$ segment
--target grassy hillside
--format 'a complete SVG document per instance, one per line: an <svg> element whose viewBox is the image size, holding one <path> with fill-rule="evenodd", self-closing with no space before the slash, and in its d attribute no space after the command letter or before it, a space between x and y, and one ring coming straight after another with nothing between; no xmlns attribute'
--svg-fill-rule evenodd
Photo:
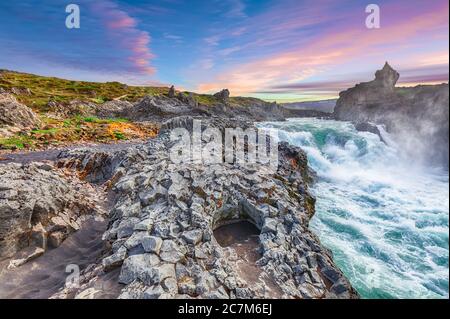
<svg viewBox="0 0 450 319"><path fill-rule="evenodd" d="M101 83L67 80L51 77L46 77L9 71L0 70L0 87L10 93L13 89L21 93L15 95L17 99L37 112L43 122L43 126L29 131L20 131L8 136L0 134L0 149L9 150L36 149L82 142L111 142L121 140L152 137L156 135L158 130L158 123L144 125L131 122L125 119L100 119L90 116L75 115L65 118L54 118L49 113L48 103L52 101L63 104L76 100L93 102L98 104L118 98L130 101L136 101L146 95L168 94L168 88L160 87L143 87L129 86L116 82Z"/></svg>
<svg viewBox="0 0 450 319"><path fill-rule="evenodd" d="M117 82L111 82L103 83L67 80L51 77L46 77L29 74L6 71L0 71L0 86L10 91L12 88L21 89L29 89L31 94L23 94L18 96L19 101L39 112L44 112L48 110L47 105L49 101L62 102L69 102L76 99L83 101L88 101L96 103L101 103L118 98L130 101L135 101L147 95L167 94L169 89L165 87L146 87L130 86Z"/></svg>
<svg viewBox="0 0 450 319"><path fill-rule="evenodd" d="M94 142L106 142L155 136L158 129L158 123L144 125L131 122L125 119L100 119L84 114L74 114L62 118L53 114L48 102L55 102L63 106L67 105L72 101L90 102L101 104L107 101L118 99L135 102L147 95L155 96L160 95L167 95L169 91L168 87L131 86L117 82L110 82L104 83L66 80L53 77L48 77L5 70L0 70L0 91L4 90L15 93L16 98L22 103L33 109L40 117L44 125L39 128L24 132L16 132L12 135L5 136L0 130L0 149L14 150L19 149L36 149L85 141ZM212 95L181 92L186 95L192 94L200 106L212 107L221 104L221 101ZM238 97L231 97L228 104L232 107L247 107L253 105L260 105L265 102L254 98Z"/></svg>
<svg viewBox="0 0 450 319"><path fill-rule="evenodd" d="M159 95L168 94L169 88L165 87L131 86L117 82L108 82L104 83L66 80L53 77L47 77L4 70L0 70L0 87L9 91L13 88L20 89L29 89L31 94L22 94L18 96L19 101L38 112L44 112L48 111L48 102L52 101L66 103L75 100L88 101L100 104L115 99L128 100L126 101L135 102L147 95ZM265 103L259 99L243 97L230 97L230 106L246 106ZM220 104L220 101L212 95L192 93L194 97L200 105L209 106ZM187 95L191 92L182 92Z"/></svg>

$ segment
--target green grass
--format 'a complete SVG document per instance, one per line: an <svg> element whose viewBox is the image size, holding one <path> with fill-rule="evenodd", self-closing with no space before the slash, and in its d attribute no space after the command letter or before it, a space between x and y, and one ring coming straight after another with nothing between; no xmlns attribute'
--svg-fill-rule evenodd
<svg viewBox="0 0 450 319"><path fill-rule="evenodd" d="M0 87L10 90L12 88L27 88L31 90L31 95L18 95L19 101L41 113L45 113L49 111L48 102L53 101L60 103L69 103L70 101L77 100L88 102L93 102L99 104L119 98L126 101L135 102L143 97L147 95L155 96L168 94L170 88L166 87L131 86L116 82L108 82L104 83L68 80L51 77L47 77L10 71L0 71ZM193 95L199 104L206 106L214 106L220 104L220 101L212 95L194 93ZM230 97L230 106L248 106L262 103L260 99L241 97ZM188 95L189 91L182 94Z"/></svg>
<svg viewBox="0 0 450 319"><path fill-rule="evenodd" d="M75 122L79 123L83 122L88 123L102 124L121 123L126 123L130 121L128 119L120 118L101 119L96 117L85 117L77 116L74 118Z"/></svg>
<svg viewBox="0 0 450 319"><path fill-rule="evenodd" d="M213 106L219 104L219 100L215 97L213 95L199 94L195 94L194 96L198 103L202 105L209 106Z"/></svg>
<svg viewBox="0 0 450 319"><path fill-rule="evenodd" d="M163 87L128 86L117 82L109 82L103 83L65 80L53 77L46 77L9 71L0 71L0 87L4 88L8 90L12 88L30 88L32 95L22 95L18 96L19 101L38 111L44 112L48 111L47 105L49 101L63 102L67 103L75 99L83 101L90 101L100 104L122 96L124 100L133 102L147 95L159 95L168 93L169 88Z"/></svg>
<svg viewBox="0 0 450 319"><path fill-rule="evenodd" d="M121 140L125 140L127 139L125 135L121 132L117 131L114 131L114 135L116 139Z"/></svg>
<svg viewBox="0 0 450 319"><path fill-rule="evenodd" d="M53 134L59 131L59 129L57 128L52 128L50 129L36 130L32 130L31 133L34 134Z"/></svg>
<svg viewBox="0 0 450 319"><path fill-rule="evenodd" d="M12 150L15 149L19 149L19 150L23 149L28 145L32 144L28 137L24 136L12 136L14 137L6 138L0 138L0 149L8 149Z"/></svg>

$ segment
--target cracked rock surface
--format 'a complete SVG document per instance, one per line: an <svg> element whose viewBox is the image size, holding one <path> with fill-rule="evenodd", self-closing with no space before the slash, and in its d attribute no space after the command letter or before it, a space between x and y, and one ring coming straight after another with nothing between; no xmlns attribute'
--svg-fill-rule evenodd
<svg viewBox="0 0 450 319"><path fill-rule="evenodd" d="M73 232L79 229L82 222L90 215L101 213L101 209L92 197L96 192L91 185L64 174L64 172L55 170L51 165L44 163L18 164L13 163L0 166L0 260L11 257L21 249L29 247L35 247L41 249L31 254L47 250L47 247L57 247Z"/></svg>
<svg viewBox="0 0 450 319"><path fill-rule="evenodd" d="M308 224L314 213L315 200L307 188L314 176L308 168L306 154L300 149L281 142L279 146L280 161L276 172L267 172L259 166L230 164L203 164L187 163L175 164L170 160L168 150L171 144L165 133L156 139L118 154L99 154L85 150L68 151L61 160L67 168L72 162L88 178L101 174L103 180L96 178L98 182L106 183L111 190L113 201L109 216L109 226L102 238L110 244L110 252L95 269L105 272L119 269L118 281L124 285L118 298L147 298L154 299L177 298L358 298L357 293L333 262L331 252L321 246L319 240L308 228ZM215 237L215 230L225 225L232 228L235 223L246 221L252 224L259 233L243 244L226 247L221 246ZM97 162L99 157L106 166L88 165ZM174 118L172 125L185 122ZM81 288L76 294L84 294ZM84 277L93 277L85 272Z"/></svg>

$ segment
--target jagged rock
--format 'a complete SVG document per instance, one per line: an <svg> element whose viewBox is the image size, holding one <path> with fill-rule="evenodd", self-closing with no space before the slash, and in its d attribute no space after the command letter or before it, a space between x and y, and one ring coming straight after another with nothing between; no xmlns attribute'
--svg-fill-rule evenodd
<svg viewBox="0 0 450 319"><path fill-rule="evenodd" d="M108 101L95 107L95 112L98 117L103 118L128 118L128 116L132 111L133 105L131 102L120 100L111 100L113 101Z"/></svg>
<svg viewBox="0 0 450 319"><path fill-rule="evenodd" d="M375 74L375 83L389 90L394 90L396 84L400 76L400 74L396 71L386 62L383 68L384 69L378 70Z"/></svg>
<svg viewBox="0 0 450 319"><path fill-rule="evenodd" d="M119 282L123 284L130 284L135 281L139 280L143 283L149 285L153 285L155 281L156 274L154 269L160 262L159 258L153 254L139 254L130 256L126 259L122 266L121 271L119 278Z"/></svg>
<svg viewBox="0 0 450 319"><path fill-rule="evenodd" d="M164 261L172 263L176 263L180 261L185 255L182 248L178 245L172 240L165 240L162 245L160 255L161 259Z"/></svg>
<svg viewBox="0 0 450 319"><path fill-rule="evenodd" d="M81 182L73 178L69 179L62 174L55 170L48 170L45 164L34 163L25 165L13 164L0 165L0 239L0 259L10 257L26 246L37 247L47 250L47 240L51 246L58 246L72 232L78 229L83 221L88 217L100 211L94 202L88 199L88 193L94 191L90 188L80 189Z"/></svg>
<svg viewBox="0 0 450 319"><path fill-rule="evenodd" d="M308 223L314 212L314 197L309 193L308 184L314 177L308 168L306 154L300 149L281 142L279 146L279 166L276 172L269 173L262 169L231 164L208 164L198 165L191 163L174 164L170 161L168 147L172 145L167 136L168 128L180 125L192 129L192 118L171 120L159 137L120 155L120 169L122 173L115 181L113 187L116 195L110 217L110 226L105 236L113 248L112 256L124 247L128 250L122 265L119 281L126 285L120 298L170 298L189 297L212 298L272 298L276 297L293 298L356 298L357 294L343 275L332 287L320 275L320 269L333 269L338 274L342 274L334 264L330 253L308 229ZM220 246L213 232L215 228L236 220L249 220L260 230L258 254L262 254L251 266L252 276L246 277L239 268L242 256L232 249ZM237 120L214 118L207 121L202 129L211 125L223 128L244 124ZM165 190L156 197L151 194L160 186ZM327 274L334 277L333 273L327 270Z"/></svg>
<svg viewBox="0 0 450 319"><path fill-rule="evenodd" d="M176 94L174 86L171 86L168 93L168 97L171 98L175 98Z"/></svg>
<svg viewBox="0 0 450 319"><path fill-rule="evenodd" d="M146 299L159 299L160 297L164 292L164 291L160 285L156 285L151 287L146 290L145 290L143 298Z"/></svg>
<svg viewBox="0 0 450 319"><path fill-rule="evenodd" d="M145 252L159 254L162 244L162 239L158 237L152 236L146 236L148 237L144 237L142 241L142 245L144 249Z"/></svg>
<svg viewBox="0 0 450 319"><path fill-rule="evenodd" d="M11 93L17 95L32 95L32 91L28 88L22 88L15 87L11 88Z"/></svg>
<svg viewBox="0 0 450 319"><path fill-rule="evenodd" d="M198 107L198 103L194 96L192 92L189 92L188 95L185 94L181 92L178 95L178 100L191 107L196 108Z"/></svg>
<svg viewBox="0 0 450 319"><path fill-rule="evenodd" d="M85 116L90 116L95 115L97 107L98 106L94 103L87 101L73 100L68 103L62 103L53 101L49 101L48 105L49 111L56 116L61 118L65 118L78 115Z"/></svg>
<svg viewBox="0 0 450 319"><path fill-rule="evenodd" d="M377 135L380 139L382 141L385 143L386 143L383 138L379 129L377 126L371 123L367 123L366 122L362 123L356 123L355 125L355 129L360 132L369 132Z"/></svg>
<svg viewBox="0 0 450 319"><path fill-rule="evenodd" d="M227 103L229 100L230 95L230 91L227 89L225 89L219 92L214 94L214 98L215 97L221 101Z"/></svg>
<svg viewBox="0 0 450 319"><path fill-rule="evenodd" d="M203 236L203 232L202 231L197 229L198 230L193 230L183 233L182 237L187 243L191 244L196 245L201 241Z"/></svg>
<svg viewBox="0 0 450 319"><path fill-rule="evenodd" d="M449 167L449 88L448 84L408 87L394 87L400 75L386 63L383 69L376 72L376 77L373 81L359 84L352 88L340 93L333 116L338 120L351 121L357 124L370 122L376 124L382 124L391 135L396 144L401 145L403 151L413 159L417 161L425 162L432 165Z"/></svg>
<svg viewBox="0 0 450 319"><path fill-rule="evenodd" d="M116 252L112 255L103 259L102 262L103 268L104 266L105 271L109 271L117 267L121 266L127 255L127 250L126 248L122 246L123 247L119 248L117 252Z"/></svg>
<svg viewBox="0 0 450 319"><path fill-rule="evenodd" d="M4 93L0 95L0 126L8 126L22 128L22 129L27 128L39 128L42 124L40 120L36 114L32 110L26 106L18 102L16 98L10 94Z"/></svg>

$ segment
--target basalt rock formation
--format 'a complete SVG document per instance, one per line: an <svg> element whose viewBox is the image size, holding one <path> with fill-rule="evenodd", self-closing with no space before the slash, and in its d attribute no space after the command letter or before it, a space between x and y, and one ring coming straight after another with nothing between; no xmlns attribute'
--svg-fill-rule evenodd
<svg viewBox="0 0 450 319"><path fill-rule="evenodd" d="M199 103L192 93L187 94L180 91L177 96L171 97L173 95L146 96L134 104L126 101L110 101L96 106L93 114L102 118L112 118L117 117L129 119L133 121L162 121L179 116L205 116L209 117L214 116L225 118L245 119L251 121L278 120L284 120L283 108L275 103L269 103L258 99L248 98L242 99L242 104L240 98L235 102L231 104L228 90L224 90L217 96L217 100L214 105L207 106Z"/></svg>
<svg viewBox="0 0 450 319"><path fill-rule="evenodd" d="M91 280L102 273L120 269L119 282L124 285L119 298L147 298L152 299L177 298L358 298L357 294L339 269L334 264L331 253L320 244L319 240L308 228L309 221L313 215L315 201L307 187L313 176L308 168L306 154L300 149L284 143L279 145L280 162L276 171L267 171L258 166L222 163L218 164L173 163L169 157L174 142L170 141L168 131L163 129L159 137L118 155L110 155L115 159L104 163L111 163L106 183L111 190L113 200L108 229L103 238L110 243L111 251L100 263L82 272L82 277ZM252 224L259 236L245 242L244 246L228 246L216 237L215 231L226 224L233 228L236 223L245 222ZM63 161L66 167L71 160L80 163L94 162L99 155L94 152L73 150L65 153ZM87 283L82 281L81 288L67 288L58 294L59 299L72 295L82 295ZM192 118L172 119L164 127L192 127ZM98 175L97 169L104 169L92 165L90 170L84 165L83 173ZM219 121L211 125L222 125Z"/></svg>
<svg viewBox="0 0 450 319"><path fill-rule="evenodd" d="M406 88L394 87L400 75L386 63L382 70L377 71L375 80L359 84L352 88L340 93L340 97L336 105L334 116L337 120L353 121L357 124L367 122L384 125L387 131L392 134L396 142L411 158L423 160L433 165L445 166L448 170L449 162L449 84L410 87Z"/></svg>

